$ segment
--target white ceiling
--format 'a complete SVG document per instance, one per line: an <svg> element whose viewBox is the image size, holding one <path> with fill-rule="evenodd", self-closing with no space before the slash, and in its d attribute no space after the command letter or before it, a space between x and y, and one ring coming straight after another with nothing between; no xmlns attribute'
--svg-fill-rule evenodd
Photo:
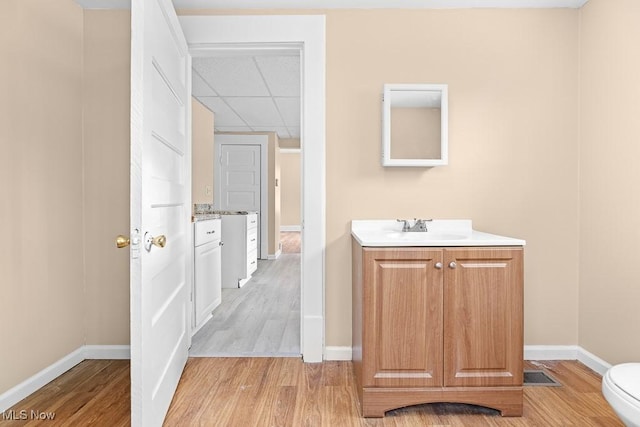
<svg viewBox="0 0 640 427"><path fill-rule="evenodd" d="M209 57L193 57L193 75L192 94L196 98L214 113L214 125L216 131L276 131L280 138L299 138L300 132L300 58L297 54L259 54L243 55L239 54Z"/></svg>

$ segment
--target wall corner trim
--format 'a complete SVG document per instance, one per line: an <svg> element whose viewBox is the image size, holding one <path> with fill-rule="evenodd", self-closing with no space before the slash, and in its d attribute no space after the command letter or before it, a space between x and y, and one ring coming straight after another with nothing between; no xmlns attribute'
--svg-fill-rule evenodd
<svg viewBox="0 0 640 427"><path fill-rule="evenodd" d="M130 355L130 346L126 345L86 345L80 347L37 373L14 387L1 394L0 395L0 412L4 412L19 402L83 361L89 359L129 359Z"/></svg>
<svg viewBox="0 0 640 427"><path fill-rule="evenodd" d="M324 352L324 361L352 361L352 347L348 346L326 346Z"/></svg>

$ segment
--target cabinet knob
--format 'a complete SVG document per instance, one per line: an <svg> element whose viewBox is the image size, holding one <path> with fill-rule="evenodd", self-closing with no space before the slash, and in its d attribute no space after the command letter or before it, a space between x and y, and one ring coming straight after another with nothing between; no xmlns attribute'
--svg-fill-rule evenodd
<svg viewBox="0 0 640 427"><path fill-rule="evenodd" d="M437 262L436 264L435 262L435 268L437 269L441 269L443 268L443 264L441 262Z"/></svg>
<svg viewBox="0 0 640 427"><path fill-rule="evenodd" d="M449 268L454 269L458 266L457 265L455 261L453 261L449 263Z"/></svg>

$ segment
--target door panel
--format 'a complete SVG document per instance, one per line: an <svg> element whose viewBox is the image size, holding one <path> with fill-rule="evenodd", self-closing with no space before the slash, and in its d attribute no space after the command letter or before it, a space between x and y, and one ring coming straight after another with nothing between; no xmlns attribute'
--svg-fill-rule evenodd
<svg viewBox="0 0 640 427"><path fill-rule="evenodd" d="M221 192L222 196L220 210L233 210L260 211L261 193L261 149L260 145L222 144L221 149Z"/></svg>
<svg viewBox="0 0 640 427"><path fill-rule="evenodd" d="M161 426L186 363L188 348L188 332L189 271L191 239L190 234L190 185L189 181L190 145L188 139L188 110L190 95L190 59L185 41L171 2L167 0L142 0L132 2L132 24L131 171L131 230L139 230L143 241L132 246L131 257L131 421L133 426ZM154 237L166 235L166 248L145 243L145 236Z"/></svg>
<svg viewBox="0 0 640 427"><path fill-rule="evenodd" d="M364 274L363 283L368 284L363 291L365 303L364 324L373 326L364 330L363 353L370 355L363 358L366 362L363 368L364 386L442 386L442 270L436 268L435 264L442 261L442 251L412 248L376 249L365 248L364 253Z"/></svg>
<svg viewBox="0 0 640 427"><path fill-rule="evenodd" d="M523 299L522 272L523 264L522 249L445 250L445 263L444 306L445 386L513 386L522 385L523 375L523 342L522 319Z"/></svg>

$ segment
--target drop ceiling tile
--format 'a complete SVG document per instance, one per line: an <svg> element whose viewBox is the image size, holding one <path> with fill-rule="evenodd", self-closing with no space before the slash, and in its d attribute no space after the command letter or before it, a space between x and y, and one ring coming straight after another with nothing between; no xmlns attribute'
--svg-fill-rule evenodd
<svg viewBox="0 0 640 427"><path fill-rule="evenodd" d="M268 98L243 97L237 98L229 97L231 98L225 98L227 102L240 117L251 127L260 126L270 126L272 127L284 125L272 99Z"/></svg>
<svg viewBox="0 0 640 427"><path fill-rule="evenodd" d="M235 56L229 57L215 57L193 58L193 66L198 72L220 96L268 96L269 93L254 61L253 57Z"/></svg>
<svg viewBox="0 0 640 427"><path fill-rule="evenodd" d="M221 126L246 126L246 123L230 108L225 104L221 98L217 97L196 97L201 102L214 113L214 124L216 127Z"/></svg>
<svg viewBox="0 0 640 427"><path fill-rule="evenodd" d="M295 97L279 97L274 99L283 118L286 125L289 126L300 126L300 98Z"/></svg>
<svg viewBox="0 0 640 427"><path fill-rule="evenodd" d="M192 95L196 97L203 96L217 96L217 93L210 87L207 84L198 73L194 70L192 74Z"/></svg>
<svg viewBox="0 0 640 427"><path fill-rule="evenodd" d="M273 96L287 96L300 97L300 61L299 56L256 56L255 59L262 74Z"/></svg>

